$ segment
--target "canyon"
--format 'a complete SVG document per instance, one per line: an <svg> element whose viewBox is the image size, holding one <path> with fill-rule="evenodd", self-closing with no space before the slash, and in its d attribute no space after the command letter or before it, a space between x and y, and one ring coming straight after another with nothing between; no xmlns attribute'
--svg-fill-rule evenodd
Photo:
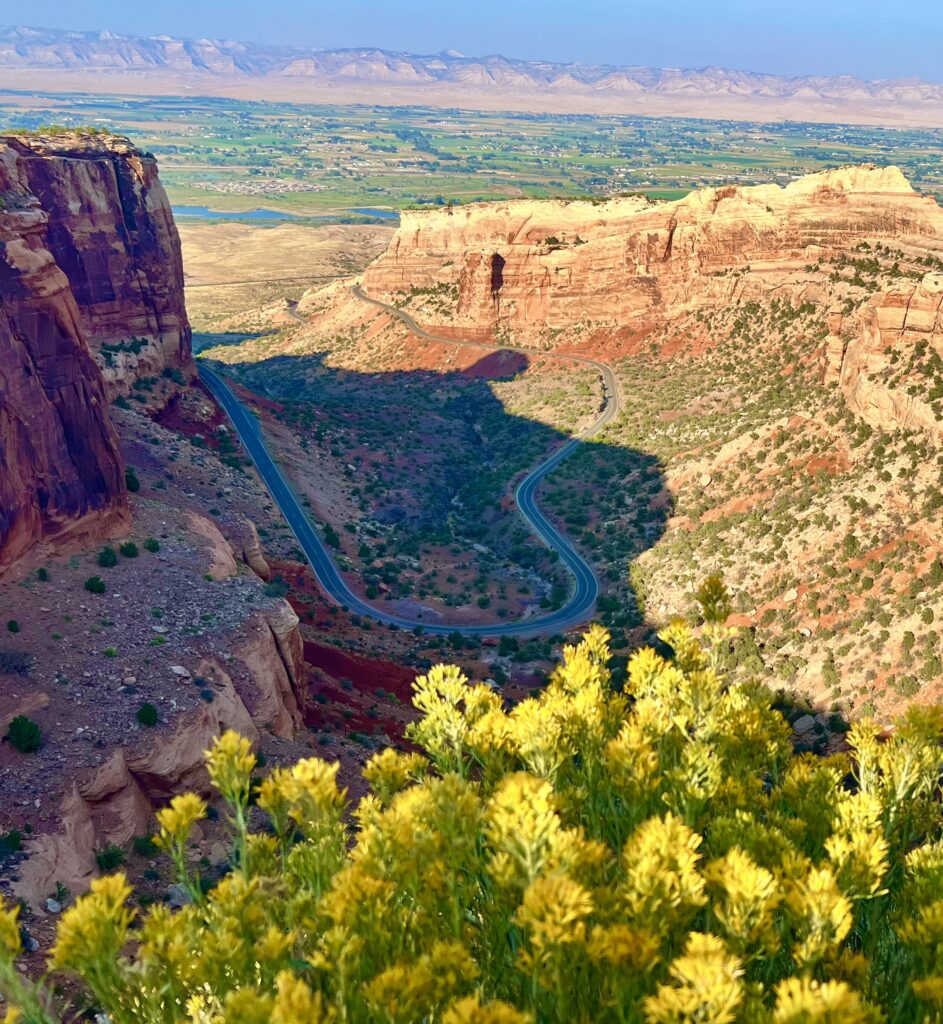
<svg viewBox="0 0 943 1024"><path fill-rule="evenodd" d="M632 196L603 202L517 201L405 212L387 250L358 277L366 296L397 308L428 333L462 342L521 348L536 367L557 352L586 354L612 365L623 400L623 415L549 477L539 500L581 544L604 586L599 615L628 650L686 605L703 577L714 570L735 581L732 623L743 631L734 660L742 670L771 675L832 711L892 714L903 700L934 701L939 691L939 635L930 625L943 613L943 543L933 514L941 505L939 440L943 411L943 212L933 199L916 194L897 168L861 165L810 175L784 186L704 188L672 203ZM475 360L497 367L511 350L482 359L482 350L433 342L357 296L351 279L307 291L295 309L307 322L210 353L250 386L293 400L345 373L473 372ZM499 513L484 511L485 544L500 550ZM435 458L437 442L425 436L418 447L424 458ZM392 439L384 445L391 459L402 457ZM314 466L297 447L290 460ZM538 379L518 370L521 388Z"/></svg>
<svg viewBox="0 0 943 1024"><path fill-rule="evenodd" d="M396 577L421 578L427 556L462 589L474 578L467 551L498 564L507 609L551 598L550 564L515 565L509 495L520 469L487 468L504 489L480 517L491 532L396 553L391 531L438 473L461 467L448 445L469 444L476 459L507 426L509 399L543 427L520 448L512 431L493 457L534 459L586 426L601 403L597 374L561 368L554 352L590 355L611 365L623 400L620 415L543 483L539 500L560 530L572 536L605 585L598 611L621 651L643 641L687 604L700 579L716 570L732 581L732 673L778 677L815 713L816 744L826 744L828 712L891 714L904 701L938 699L939 636L927 626L943 613L943 540L936 525L943 395L943 211L892 167L859 166L810 175L787 185L703 189L671 203L633 196L599 202L522 200L405 212L395 233L348 232L369 264L353 276L279 302L264 272L266 305L219 320L220 306L207 306L207 322L252 333L220 337L203 355L224 365L302 497L337 536L338 551L352 566L360 548L378 601L393 601ZM329 745L346 779L374 746L397 743L407 716L409 666L454 657L508 682L506 694L525 696L544 648L450 650L418 635L387 636L320 597L271 500L235 445L221 413L195 378L178 235L152 160L119 136L7 136L0 147L0 356L2 447L0 596L16 626L3 643L0 732L19 714L39 722L44 745L33 755L0 746L0 801L8 808L0 832L24 832L12 890L37 907L61 884L78 893L95 873L103 850L143 845L153 810L182 788L205 785L200 753L223 728L237 728L277 764ZM217 281L234 233L215 232L218 256L199 265L200 281ZM396 476L395 508L378 510L370 498L386 464ZM354 285L447 341L418 337L403 318L362 300ZM207 822L194 855L214 861L218 830ZM354 416L389 415L357 436ZM459 516L450 491L435 516ZM450 345L447 340L483 344L497 353ZM374 536L363 525L390 512ZM96 594L85 585L94 574L106 588ZM363 652L340 656L329 640Z"/></svg>
<svg viewBox="0 0 943 1024"><path fill-rule="evenodd" d="M298 618L284 598L265 589L270 576L254 522L269 522L263 490L161 427L157 420L182 399L211 434L215 408L195 385L178 234L153 158L116 135L84 132L0 137L0 594L7 638L0 647L0 735L19 716L29 716L42 730L42 748L28 755L0 746L0 835L26 837L12 872L2 872L17 894L36 908L61 885L76 893L86 889L101 849L149 833L154 809L183 788L206 785L202 751L225 729L234 728L258 743L293 744L303 725L308 676ZM156 727L151 735L141 734L144 719Z"/></svg>

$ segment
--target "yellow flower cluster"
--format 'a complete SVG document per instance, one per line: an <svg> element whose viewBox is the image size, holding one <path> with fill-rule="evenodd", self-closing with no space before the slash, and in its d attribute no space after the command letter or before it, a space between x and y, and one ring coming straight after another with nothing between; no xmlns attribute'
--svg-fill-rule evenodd
<svg viewBox="0 0 943 1024"><path fill-rule="evenodd" d="M159 839L193 900L177 913L158 905L136 917L127 907L131 891L122 875L101 879L61 917L50 967L77 975L114 1024L538 1024L575 1021L623 1024L900 1024L943 1020L943 805L940 783L943 712L912 708L889 737L864 720L850 730L848 753L827 758L793 754L789 727L759 683L730 687L719 672L724 636L718 625L705 648L681 622L661 633L671 657L642 649L629 658L621 689L614 688L607 633L597 626L565 653L540 695L510 706L488 687L472 685L455 667L437 666L414 684L418 717L409 734L422 752L381 751L363 769L370 792L351 807L338 783L338 765L311 758L252 782L257 765L248 740L227 733L207 752L208 768L232 829L234 870L208 891L193 874L185 846L208 805L193 793L177 796L158 815ZM0 985L12 1019L52 1023L51 990L28 984L13 962L20 952L17 912L0 908Z"/></svg>

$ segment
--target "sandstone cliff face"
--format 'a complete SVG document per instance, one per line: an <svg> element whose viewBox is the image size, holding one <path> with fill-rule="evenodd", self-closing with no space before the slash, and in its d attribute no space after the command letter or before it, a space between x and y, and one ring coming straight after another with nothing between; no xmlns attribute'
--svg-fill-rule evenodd
<svg viewBox="0 0 943 1024"><path fill-rule="evenodd" d="M897 168L852 167L804 177L783 188L773 185L699 190L676 202L654 205L640 196L604 202L520 201L468 205L450 210L406 211L387 252L366 270L363 281L369 295L389 301L406 293L437 290L439 295L454 296L454 302L431 303L419 317L425 327L492 336L504 333L528 343L550 343L557 332L579 327L589 332L607 332L662 321L666 315L729 302L770 291L781 275L801 275L803 267L872 238L894 238L902 247L943 248L943 212L931 198L918 196Z"/></svg>
<svg viewBox="0 0 943 1024"><path fill-rule="evenodd" d="M841 324L832 324L832 336L837 342L826 351L826 380L836 379L852 409L874 427L886 430L919 430L938 440L943 440L943 420L933 408L932 377L923 361L930 353L943 358L943 275L929 274L918 284L909 283L900 289L875 295L860 314L856 332L846 345L838 341Z"/></svg>
<svg viewBox="0 0 943 1024"><path fill-rule="evenodd" d="M190 364L190 333L183 302L182 273L177 234L153 161L120 138L67 135L54 138L0 137L0 570L39 541L86 533L97 537L122 529L128 515L121 460L107 409L107 399L130 388L138 376Z"/></svg>
<svg viewBox="0 0 943 1024"><path fill-rule="evenodd" d="M158 178L156 161L120 137L66 135L54 137L9 136L0 139L0 156L14 180L2 188L16 197L31 194L49 214L45 245L66 277L81 314L87 337L100 362L110 395L127 392L137 377L189 365L191 334L183 299L183 275L179 239L165 192Z"/></svg>
<svg viewBox="0 0 943 1024"><path fill-rule="evenodd" d="M117 440L109 420L104 382L87 345L81 314L66 277L48 248L49 217L34 196L23 192L15 157L8 148L0 151L0 195L7 196L6 209L0 210L0 568L17 558L38 541L86 531L101 533L120 526L128 517L122 465Z"/></svg>
<svg viewBox="0 0 943 1024"><path fill-rule="evenodd" d="M234 730L257 744L263 727L285 741L292 738L303 723L301 708L306 696L307 674L298 619L287 602L283 601L253 615L245 625L243 639L234 647L232 659L225 662L215 657L202 658L193 668L193 675L201 677L213 690L213 702L203 704L197 713L181 716L170 729L143 743L115 748L97 770L69 785L59 807L59 829L31 838L26 845L27 858L19 865L13 892L36 908L41 908L45 897L61 882L76 894L83 892L96 872L95 851L108 843L127 845L135 836L151 833L155 809L186 789L209 793L204 753L225 730ZM19 714L31 709L26 704L18 710Z"/></svg>

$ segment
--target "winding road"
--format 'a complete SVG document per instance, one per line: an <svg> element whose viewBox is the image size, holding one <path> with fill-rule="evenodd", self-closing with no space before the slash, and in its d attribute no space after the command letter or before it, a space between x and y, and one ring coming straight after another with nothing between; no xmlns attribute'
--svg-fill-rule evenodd
<svg viewBox="0 0 943 1024"><path fill-rule="evenodd" d="M568 539L555 528L538 507L535 495L539 483L583 442L598 434L619 413L620 401L616 379L609 365L587 357L513 346L461 341L437 336L420 327L407 313L367 296L357 284L351 290L359 298L378 307L403 321L415 335L438 343L494 350L503 349L588 365L600 374L603 384L604 406L599 416L584 432L570 440L523 478L514 495L520 513L537 536L557 554L574 579L574 590L565 605L555 611L510 622L500 622L488 625L465 625L404 618L377 608L351 590L265 444L257 419L239 400L223 377L200 360L198 364L200 376L226 413L272 497L277 504L327 596L357 614L402 629L422 628L426 634L446 635L456 632L473 637L527 636L556 633L581 624L590 616L599 593L598 577Z"/></svg>

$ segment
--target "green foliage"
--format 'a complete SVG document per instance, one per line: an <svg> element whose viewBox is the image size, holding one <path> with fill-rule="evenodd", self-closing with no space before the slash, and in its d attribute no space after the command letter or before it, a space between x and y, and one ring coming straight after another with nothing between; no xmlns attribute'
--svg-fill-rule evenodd
<svg viewBox="0 0 943 1024"><path fill-rule="evenodd" d="M136 474L134 468L129 466L125 471L125 481L127 489L130 493L135 493L139 491L141 487L140 481Z"/></svg>
<svg viewBox="0 0 943 1024"><path fill-rule="evenodd" d="M95 860L100 871L105 872L113 871L124 864L126 858L125 853L121 846L114 844L108 844L95 852Z"/></svg>
<svg viewBox="0 0 943 1024"><path fill-rule="evenodd" d="M118 556L114 549L106 546L102 548L97 557L97 563L100 567L107 568L114 567L118 561Z"/></svg>
<svg viewBox="0 0 943 1024"><path fill-rule="evenodd" d="M4 649L0 651L0 672L11 675L23 677L28 676L32 666L33 659L31 654L25 651Z"/></svg>
<svg viewBox="0 0 943 1024"><path fill-rule="evenodd" d="M149 537L144 541L143 546L148 552L155 553L160 550L160 543L155 537Z"/></svg>
<svg viewBox="0 0 943 1024"><path fill-rule="evenodd" d="M84 585L85 590L91 593L98 594L103 594L106 590L106 583L98 576L91 576L85 580Z"/></svg>
<svg viewBox="0 0 943 1024"><path fill-rule="evenodd" d="M7 621L7 628L10 633L20 633L20 625L18 621L13 619Z"/></svg>
<svg viewBox="0 0 943 1024"><path fill-rule="evenodd" d="M146 702L139 707L136 716L137 720L142 726L153 727L157 725L159 718L157 709L152 703Z"/></svg>
<svg viewBox="0 0 943 1024"><path fill-rule="evenodd" d="M284 579L280 576L276 576L266 584L263 589L266 596L273 597L284 597L288 590L288 585Z"/></svg>
<svg viewBox="0 0 943 1024"><path fill-rule="evenodd" d="M50 574L47 568L41 566L37 571L37 579L42 582L46 582L50 580Z"/></svg>
<svg viewBox="0 0 943 1024"><path fill-rule="evenodd" d="M127 558L136 558L139 554L139 550L136 544L131 541L123 543L120 547L120 551L121 555Z"/></svg>
<svg viewBox="0 0 943 1024"><path fill-rule="evenodd" d="M22 753L33 753L39 750L42 744L41 730L37 723L25 715L17 715L10 723L5 737L15 749Z"/></svg>
<svg viewBox="0 0 943 1024"><path fill-rule="evenodd" d="M712 624L723 624L731 613L731 605L729 593L721 575L716 573L707 576L697 589L695 596L705 623Z"/></svg>

